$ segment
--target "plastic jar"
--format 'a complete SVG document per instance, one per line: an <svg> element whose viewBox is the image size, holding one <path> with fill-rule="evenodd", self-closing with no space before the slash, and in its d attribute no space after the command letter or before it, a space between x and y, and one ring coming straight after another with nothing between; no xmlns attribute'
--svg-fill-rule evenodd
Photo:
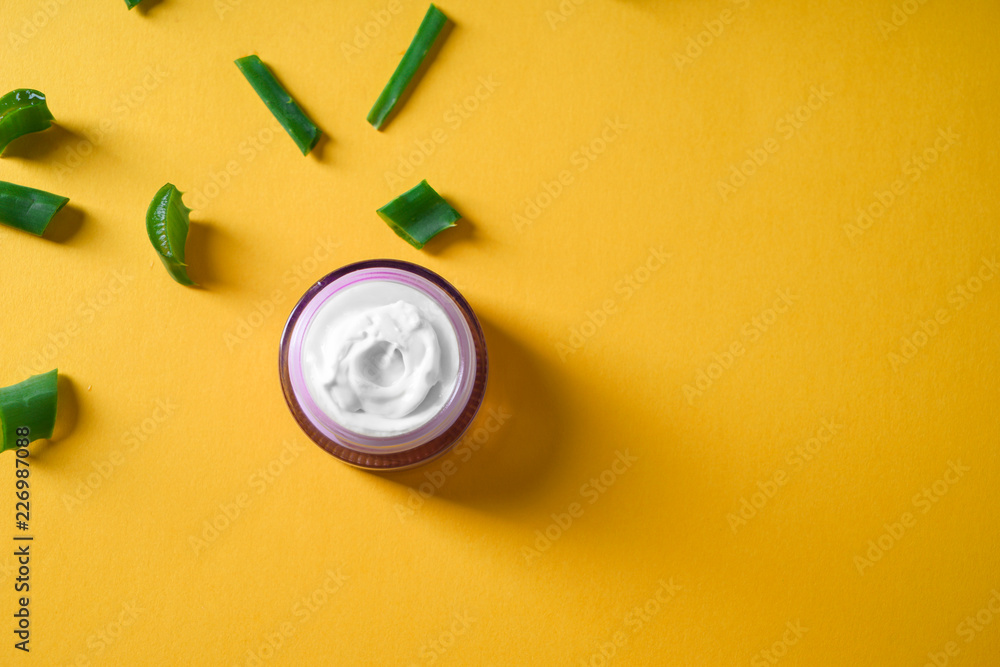
<svg viewBox="0 0 1000 667"><path fill-rule="evenodd" d="M398 470L424 463L445 452L458 441L469 426L480 408L485 392L488 369L488 361L485 340L480 324L469 304L451 284L430 270L408 262L393 260L369 260L345 266L327 275L309 288L294 307L285 325L279 348L279 372L285 399L297 423L315 443L334 456L351 465L371 470ZM386 281L403 285L421 292L443 310L455 332L458 343L458 363L457 378L448 398L434 416L413 430L390 436L374 436L352 431L336 421L333 416L321 408L311 392L306 377L304 343L324 304L337 293L368 281Z"/></svg>

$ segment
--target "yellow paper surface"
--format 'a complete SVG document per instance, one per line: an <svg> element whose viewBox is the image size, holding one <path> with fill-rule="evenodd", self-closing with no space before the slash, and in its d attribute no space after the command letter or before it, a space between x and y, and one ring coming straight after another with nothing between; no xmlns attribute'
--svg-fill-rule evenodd
<svg viewBox="0 0 1000 667"><path fill-rule="evenodd" d="M442 4L455 24L419 85L381 133L364 119L420 23L425 2L149 1L129 12L121 1L5 0L0 35L0 87L43 90L59 126L11 145L0 162L0 178L71 197L45 239L0 226L1 385L58 366L63 382L57 438L31 445L30 655L15 650L14 455L0 455L1 664L94 665L851 665L994 664L1000 648L997 326L1000 316L997 216L1000 6L991 1L695 1L611 0ZM379 476L347 467L310 443L284 405L277 373L278 340L290 308L312 282L348 262L381 257L410 260L438 272L461 290L484 322L492 367L487 400L468 440L446 458L409 473ZM198 290L172 283L145 236L145 207L164 182L177 184L194 210L187 255ZM405 245L374 212L424 177L466 217L419 252ZM232 63L250 52L260 55L328 136L315 155L303 157Z"/></svg>

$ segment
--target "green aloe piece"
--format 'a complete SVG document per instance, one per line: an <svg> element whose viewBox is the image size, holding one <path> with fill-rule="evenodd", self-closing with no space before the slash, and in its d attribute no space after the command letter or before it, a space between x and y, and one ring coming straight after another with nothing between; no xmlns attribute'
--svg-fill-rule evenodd
<svg viewBox="0 0 1000 667"><path fill-rule="evenodd" d="M52 218L70 199L55 194L3 181L0 181L0 222L39 236L43 234Z"/></svg>
<svg viewBox="0 0 1000 667"><path fill-rule="evenodd" d="M298 146L304 156L308 154L317 143L321 135L319 128L311 121L298 104L281 84L277 80L267 66L255 54L235 60L235 63L267 107Z"/></svg>
<svg viewBox="0 0 1000 667"><path fill-rule="evenodd" d="M416 248L421 249L424 244L444 229L455 226L455 222L462 216L442 198L424 179L418 185L377 210L378 215L392 228L394 232Z"/></svg>
<svg viewBox="0 0 1000 667"><path fill-rule="evenodd" d="M57 369L46 373L32 376L17 384L0 389L0 448L0 452L28 444L34 440L51 437L54 428L57 405Z"/></svg>
<svg viewBox="0 0 1000 667"><path fill-rule="evenodd" d="M130 10L142 2L142 0L125 0L128 9Z"/></svg>
<svg viewBox="0 0 1000 667"><path fill-rule="evenodd" d="M0 98L0 153L2 153L9 143L15 139L29 133L41 131L50 127L54 119L47 106L45 95L37 90L29 89L16 89Z"/></svg>
<svg viewBox="0 0 1000 667"><path fill-rule="evenodd" d="M447 16L431 3L417 32L393 74L368 114L367 121L377 129L381 128L413 78L439 34L448 21Z"/></svg>
<svg viewBox="0 0 1000 667"><path fill-rule="evenodd" d="M191 286L196 284L187 276L187 265L185 261L185 248L189 227L189 214L191 210L182 202L182 193L173 185L167 182L156 194L150 204L146 216L146 225L147 233L163 264L174 280L183 285Z"/></svg>

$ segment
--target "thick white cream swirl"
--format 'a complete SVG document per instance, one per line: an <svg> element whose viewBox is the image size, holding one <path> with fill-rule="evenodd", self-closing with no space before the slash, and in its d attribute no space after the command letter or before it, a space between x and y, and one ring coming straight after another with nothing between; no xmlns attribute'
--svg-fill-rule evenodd
<svg viewBox="0 0 1000 667"><path fill-rule="evenodd" d="M416 307L402 300L392 304L363 311L344 319L337 328L339 334L330 337L327 359L333 361L332 376L325 386L342 410L363 412L390 418L401 418L411 413L425 398L429 390L439 380L440 350L434 330Z"/></svg>
<svg viewBox="0 0 1000 667"><path fill-rule="evenodd" d="M388 281L370 281L347 288L324 303L306 335L303 347L306 381L317 405L339 424L352 431L368 436L391 436L410 431L424 424L440 411L457 382L458 356L457 336L446 314L436 302L421 292L405 285Z"/></svg>

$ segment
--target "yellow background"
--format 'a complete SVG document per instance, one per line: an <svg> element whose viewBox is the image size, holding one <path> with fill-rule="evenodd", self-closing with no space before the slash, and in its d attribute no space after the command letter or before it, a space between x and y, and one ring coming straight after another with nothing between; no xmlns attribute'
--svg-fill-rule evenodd
<svg viewBox="0 0 1000 667"><path fill-rule="evenodd" d="M1000 279L985 280L970 301L956 292L998 255L1000 8L994 1L709 1L599 0L562 2L443 3L455 26L404 108L380 134L364 118L427 10L423 1L298 2L166 0L129 12L121 1L4 0L0 87L42 89L60 127L17 141L0 162L0 178L71 197L45 239L1 227L2 385L57 366L64 376L58 437L32 445L32 637L30 658L12 649L13 546L1 549L3 664L213 665L276 664L604 664L650 665L761 665L773 650L782 665L922 665L954 641L949 664L996 665L1000 626L987 604L1000 585L997 340ZM484 412L510 415L495 433L476 423L482 444L424 499L417 492L444 464L383 477L347 467L307 441L283 404L276 367L279 335L291 307L310 283L343 264L381 256L427 265L457 286L483 319L492 370ZM188 253L197 290L172 283L151 249L142 221L152 195L169 180L195 209ZM373 211L424 178L467 217L420 252L398 240ZM329 137L317 155L302 156L231 62L253 51L261 56ZM5 544L13 544L13 455L0 463ZM913 158L932 148L941 131L952 133L947 148L912 181ZM611 468L619 452L636 460L598 494L590 481ZM971 636L962 620L983 610L993 621ZM859 234L849 226L868 207L881 214ZM884 210L874 205L898 179L906 186ZM744 352L724 367L711 364L736 342ZM780 289L791 297L785 313L769 313ZM903 336L923 345L902 364ZM744 163L767 144L772 150L760 166Z"/></svg>

